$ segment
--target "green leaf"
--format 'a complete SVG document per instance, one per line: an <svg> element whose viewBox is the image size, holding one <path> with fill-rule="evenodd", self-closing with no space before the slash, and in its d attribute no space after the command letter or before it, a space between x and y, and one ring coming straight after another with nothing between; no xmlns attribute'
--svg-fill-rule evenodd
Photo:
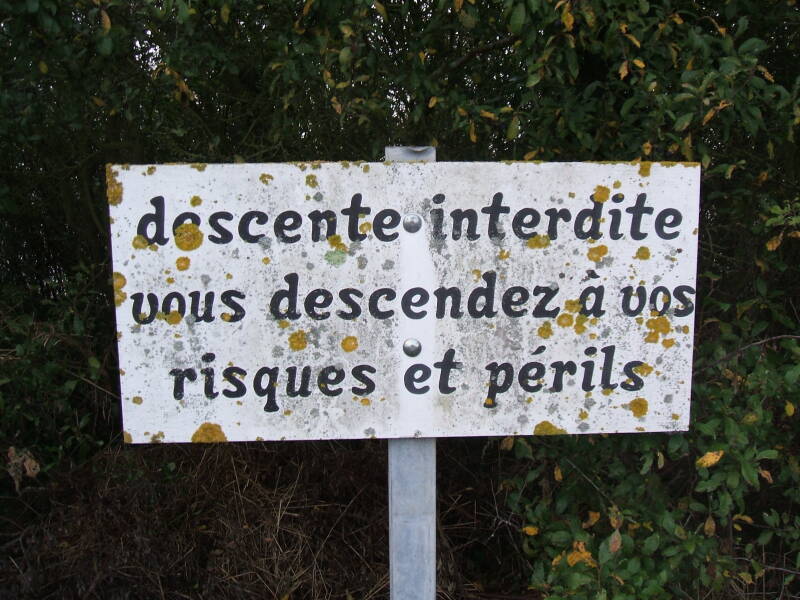
<svg viewBox="0 0 800 600"><path fill-rule="evenodd" d="M526 11L524 3L520 2L514 8L511 13L509 21L509 30L514 34L519 35L521 32L526 19Z"/></svg>
<svg viewBox="0 0 800 600"><path fill-rule="evenodd" d="M675 122L674 127L675 131L681 132L685 130L689 125L691 123L695 113L686 113L678 118Z"/></svg>
<svg viewBox="0 0 800 600"><path fill-rule="evenodd" d="M104 36L98 41L97 46L97 50L101 55L105 56L109 56L113 49L113 44L111 36Z"/></svg>
<svg viewBox="0 0 800 600"><path fill-rule="evenodd" d="M506 133L506 140L512 140L516 139L519 134L520 128L520 124L518 116L514 116L509 123Z"/></svg>

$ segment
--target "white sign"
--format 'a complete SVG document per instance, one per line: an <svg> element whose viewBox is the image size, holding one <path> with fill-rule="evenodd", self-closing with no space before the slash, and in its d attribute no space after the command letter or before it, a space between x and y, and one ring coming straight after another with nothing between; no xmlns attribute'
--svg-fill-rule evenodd
<svg viewBox="0 0 800 600"><path fill-rule="evenodd" d="M688 426L695 292L700 167L686 163L342 163L109 166L108 180L125 438L128 442L167 442L541 434L686 430Z"/></svg>

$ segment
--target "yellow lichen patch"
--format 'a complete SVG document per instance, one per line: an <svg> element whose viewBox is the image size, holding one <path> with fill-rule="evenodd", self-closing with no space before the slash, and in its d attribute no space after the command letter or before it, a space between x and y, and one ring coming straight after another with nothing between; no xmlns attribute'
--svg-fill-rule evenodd
<svg viewBox="0 0 800 600"><path fill-rule="evenodd" d="M609 396L613 393L613 389L611 388L604 388L601 393L606 396Z"/></svg>
<svg viewBox="0 0 800 600"><path fill-rule="evenodd" d="M319 185L316 175L312 174L310 174L306 176L305 181L307 186L313 188L317 188Z"/></svg>
<svg viewBox="0 0 800 600"><path fill-rule="evenodd" d="M599 246L592 247L588 250L587 255L589 259L595 262L600 262L603 258L608 253L608 249L606 245L597 245Z"/></svg>
<svg viewBox="0 0 800 600"><path fill-rule="evenodd" d="M176 325L180 323L182 319L182 315L177 311L172 311L165 315L164 319L168 324L172 325Z"/></svg>
<svg viewBox="0 0 800 600"><path fill-rule="evenodd" d="M615 180L613 183L613 187L614 189L618 189L621 187L621 183L619 180Z"/></svg>
<svg viewBox="0 0 800 600"><path fill-rule="evenodd" d="M156 171L156 167L154 166L150 166L146 168L146 173L148 176L154 174Z"/></svg>
<svg viewBox="0 0 800 600"><path fill-rule="evenodd" d="M537 330L538 336L544 339L548 339L553 333L551 322L547 321L540 326Z"/></svg>
<svg viewBox="0 0 800 600"><path fill-rule="evenodd" d="M575 321L574 330L576 334L582 334L586 332L587 328L585 324L588 320L588 316L580 314L575 316Z"/></svg>
<svg viewBox="0 0 800 600"><path fill-rule="evenodd" d="M498 258L501 260L505 260L509 258L510 256L510 251L502 249L499 251Z"/></svg>
<svg viewBox="0 0 800 600"><path fill-rule="evenodd" d="M589 414L587 411L582 409L579 414L579 419L581 420L585 420L588 418Z"/></svg>
<svg viewBox="0 0 800 600"><path fill-rule="evenodd" d="M269 185L269 184L274 178L271 174L263 173L259 176L259 180L265 185Z"/></svg>
<svg viewBox="0 0 800 600"><path fill-rule="evenodd" d="M147 240L144 236L140 235L136 235L132 240L132 244L133 248L138 249L142 249L147 248L149 244Z"/></svg>
<svg viewBox="0 0 800 600"><path fill-rule="evenodd" d="M562 313L557 317L556 322L559 326L564 327L572 327L574 320L572 315L568 313Z"/></svg>
<svg viewBox="0 0 800 600"><path fill-rule="evenodd" d="M567 312L576 313L581 309L581 304L579 300L570 299L565 301L565 305L564 308Z"/></svg>
<svg viewBox="0 0 800 600"><path fill-rule="evenodd" d="M363 173L368 173L370 169L370 168L369 164L365 164L361 166Z"/></svg>
<svg viewBox="0 0 800 600"><path fill-rule="evenodd" d="M647 161L643 161L639 163L639 168L638 172L641 177L647 177L650 175L652 164L652 162Z"/></svg>
<svg viewBox="0 0 800 600"><path fill-rule="evenodd" d="M288 320L282 319L277 322L279 328L284 329L288 328L290 326L290 322Z"/></svg>
<svg viewBox="0 0 800 600"><path fill-rule="evenodd" d="M596 185L594 192L594 201L602 203L606 202L610 196L610 190L608 187L601 185Z"/></svg>
<svg viewBox="0 0 800 600"><path fill-rule="evenodd" d="M525 535L530 536L534 536L538 534L539 532L539 528L534 526L528 525L530 526L525 526L522 530Z"/></svg>
<svg viewBox="0 0 800 600"><path fill-rule="evenodd" d="M204 422L194 433L191 438L191 442L196 443L226 442L227 438L219 424Z"/></svg>
<svg viewBox="0 0 800 600"><path fill-rule="evenodd" d="M295 351L299 351L305 349L308 343L307 341L306 332L303 330L299 330L289 335L288 341L291 350Z"/></svg>
<svg viewBox="0 0 800 600"><path fill-rule="evenodd" d="M159 431L151 436L150 441L150 443L163 443L164 433L163 431Z"/></svg>
<svg viewBox="0 0 800 600"><path fill-rule="evenodd" d="M664 338L661 343L664 348L668 349L674 346L676 341L672 338Z"/></svg>
<svg viewBox="0 0 800 600"><path fill-rule="evenodd" d="M265 265L269 265L271 263L271 259L268 257L263 257L262 259L262 263Z"/></svg>
<svg viewBox="0 0 800 600"><path fill-rule="evenodd" d="M566 434L565 430L554 425L548 421L541 421L534 427L533 434L536 435L553 435Z"/></svg>
<svg viewBox="0 0 800 600"><path fill-rule="evenodd" d="M477 269L473 269L471 272L474 278L475 283L476 282L480 281L482 273L481 270Z"/></svg>
<svg viewBox="0 0 800 600"><path fill-rule="evenodd" d="M118 308L127 297L127 294L123 290L123 289L127 282L126 278L122 274L118 272L114 272L112 279L114 295L115 304Z"/></svg>
<svg viewBox="0 0 800 600"><path fill-rule="evenodd" d="M123 188L122 184L116 179L116 173L109 164L106 167L107 197L108 204L115 206L121 203L122 200Z"/></svg>
<svg viewBox="0 0 800 600"><path fill-rule="evenodd" d="M232 316L230 313L224 312L220 314L220 317L221 319L226 322L230 322L232 318Z"/></svg>
<svg viewBox="0 0 800 600"><path fill-rule="evenodd" d="M657 343L659 339L659 334L666 335L670 332L670 324L668 320L664 315L659 317L654 317L649 319L645 322L646 326L650 331L645 338L645 342L652 343Z"/></svg>
<svg viewBox="0 0 800 600"><path fill-rule="evenodd" d="M229 280L233 278L233 275L230 273L226 273L226 279Z"/></svg>
<svg viewBox="0 0 800 600"><path fill-rule="evenodd" d="M545 248L549 246L551 241L548 235L544 234L545 235L536 235L528 240L526 244L528 248L534 249L538 249Z"/></svg>
<svg viewBox="0 0 800 600"><path fill-rule="evenodd" d="M191 166L190 167L198 171L199 172L201 172L205 170L207 166L205 163L193 163L189 165Z"/></svg>
<svg viewBox="0 0 800 600"><path fill-rule="evenodd" d="M190 202L191 206L196 207L201 205L202 201L201 197L197 195L193 195L190 200Z"/></svg>
<svg viewBox="0 0 800 600"><path fill-rule="evenodd" d="M175 231L175 242L179 249L186 251L191 251L196 249L203 243L204 235L196 224L189 222L178 226Z"/></svg>
<svg viewBox="0 0 800 600"><path fill-rule="evenodd" d="M365 406L369 406L371 403L370 399L366 397L364 397L360 399L360 401L361 405Z"/></svg>
<svg viewBox="0 0 800 600"><path fill-rule="evenodd" d="M140 396L134 396L131 401L133 403L137 405L141 405L143 401L142 397Z"/></svg>
<svg viewBox="0 0 800 600"><path fill-rule="evenodd" d="M187 270L190 266L191 262L188 257L179 257L176 261L176 267L179 271L183 271Z"/></svg>
<svg viewBox="0 0 800 600"><path fill-rule="evenodd" d="M369 233L372 229L372 224L368 222L365 222L360 225L358 229L361 234L365 234Z"/></svg>
<svg viewBox="0 0 800 600"><path fill-rule="evenodd" d="M672 413L671 415L671 419L676 421L680 419L680 415L676 413Z"/></svg>
<svg viewBox="0 0 800 600"><path fill-rule="evenodd" d="M123 431L123 442L127 444L133 443L132 442L132 437L127 431Z"/></svg>
<svg viewBox="0 0 800 600"><path fill-rule="evenodd" d="M653 372L654 368L650 365L646 363L642 363L642 364L637 366L633 368L633 371L643 376L649 376Z"/></svg>
<svg viewBox="0 0 800 600"><path fill-rule="evenodd" d="M633 414L635 417L640 418L646 415L648 411L648 402L645 398L637 397L628 404L627 407Z"/></svg>
<svg viewBox="0 0 800 600"><path fill-rule="evenodd" d="M283 411L283 415L286 416L290 416L293 412L292 410L288 409L287 409Z"/></svg>
<svg viewBox="0 0 800 600"><path fill-rule="evenodd" d="M167 277L166 279L166 283L171 285L175 283L175 281L174 277Z"/></svg>
<svg viewBox="0 0 800 600"><path fill-rule="evenodd" d="M340 235L337 234L330 236L327 239L330 246L335 250L346 252L348 251L348 247L344 244Z"/></svg>
<svg viewBox="0 0 800 600"><path fill-rule="evenodd" d="M354 336L347 336L341 341L341 345L342 349L346 352L351 352L355 351L358 347L358 339Z"/></svg>
<svg viewBox="0 0 800 600"><path fill-rule="evenodd" d="M494 399L487 397L484 402L483 406L486 408L492 408L496 407L496 403Z"/></svg>
<svg viewBox="0 0 800 600"><path fill-rule="evenodd" d="M648 260L651 256L649 248L645 246L640 246L637 250L634 258L642 260Z"/></svg>

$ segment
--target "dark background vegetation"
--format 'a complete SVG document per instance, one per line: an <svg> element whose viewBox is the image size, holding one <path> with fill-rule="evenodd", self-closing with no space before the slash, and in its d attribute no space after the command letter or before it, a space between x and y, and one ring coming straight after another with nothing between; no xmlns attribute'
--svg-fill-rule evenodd
<svg viewBox="0 0 800 600"><path fill-rule="evenodd" d="M588 0L422 1L322 0L302 2L153 0L0 0L0 441L10 474L0 480L0 598L387 598L385 443L373 441L122 448L103 169L106 163L217 162L279 162L297 160L382 160L384 145L438 145L438 160L689 160L703 164L692 427L687 434L445 440L439 442L439 582L444 598L800 598L800 466L798 456L800 253L797 134L800 14L794 0Z"/></svg>

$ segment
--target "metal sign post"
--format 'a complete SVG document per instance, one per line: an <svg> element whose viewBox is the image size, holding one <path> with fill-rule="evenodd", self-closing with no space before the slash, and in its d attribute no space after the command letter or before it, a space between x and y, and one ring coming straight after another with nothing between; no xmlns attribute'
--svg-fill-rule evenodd
<svg viewBox="0 0 800 600"><path fill-rule="evenodd" d="M390 571L390 600L434 600L436 591L436 438L401 438L388 440ZM385 157L387 161L435 161L435 147L385 147ZM425 347L415 338L410 338L404 353L413 355Z"/></svg>

